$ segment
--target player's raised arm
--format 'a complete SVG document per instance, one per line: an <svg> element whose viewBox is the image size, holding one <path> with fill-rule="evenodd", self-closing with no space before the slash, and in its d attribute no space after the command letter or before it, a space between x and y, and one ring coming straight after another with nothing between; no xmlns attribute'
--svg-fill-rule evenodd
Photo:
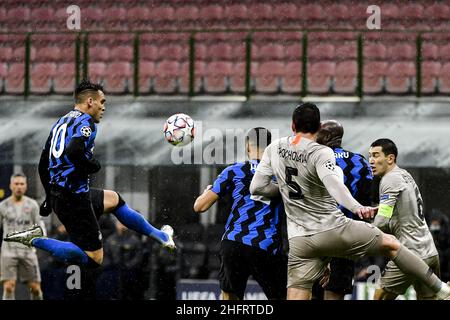
<svg viewBox="0 0 450 320"><path fill-rule="evenodd" d="M368 218L373 218L376 212L377 208L367 207L362 206L360 203L353 198L350 192L337 173L334 154L330 148L324 148L318 152L316 169L319 177L330 194L338 203L363 219Z"/></svg>

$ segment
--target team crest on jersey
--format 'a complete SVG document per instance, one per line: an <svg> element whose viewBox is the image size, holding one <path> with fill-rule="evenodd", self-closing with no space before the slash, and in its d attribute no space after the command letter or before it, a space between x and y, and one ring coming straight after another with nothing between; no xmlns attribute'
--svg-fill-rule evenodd
<svg viewBox="0 0 450 320"><path fill-rule="evenodd" d="M331 171L334 171L335 169L335 165L329 160L325 163L325 167Z"/></svg>
<svg viewBox="0 0 450 320"><path fill-rule="evenodd" d="M88 126L83 126L80 130L81 134L86 137L90 137L90 136L92 132L91 128Z"/></svg>

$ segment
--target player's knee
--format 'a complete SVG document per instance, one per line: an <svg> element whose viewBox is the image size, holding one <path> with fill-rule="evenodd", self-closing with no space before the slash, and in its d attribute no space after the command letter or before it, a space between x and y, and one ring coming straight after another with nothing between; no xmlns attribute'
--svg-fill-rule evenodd
<svg viewBox="0 0 450 320"><path fill-rule="evenodd" d="M117 191L116 193L118 197L118 202L116 207L119 208L125 204L126 203L125 201Z"/></svg>
<svg viewBox="0 0 450 320"><path fill-rule="evenodd" d="M104 190L104 212L108 213L119 207L120 200L120 196L117 192L109 190Z"/></svg>
<svg viewBox="0 0 450 320"><path fill-rule="evenodd" d="M383 236L381 246L381 250L382 254L390 258L392 258L396 256L397 252L400 248L401 244L395 236L387 234L383 234Z"/></svg>

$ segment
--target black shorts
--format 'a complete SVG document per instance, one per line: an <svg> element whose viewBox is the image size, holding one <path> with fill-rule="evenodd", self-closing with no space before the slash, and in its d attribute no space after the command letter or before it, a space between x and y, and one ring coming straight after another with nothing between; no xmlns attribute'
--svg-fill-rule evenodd
<svg viewBox="0 0 450 320"><path fill-rule="evenodd" d="M341 294L351 294L353 290L353 279L355 267L355 262L351 260L339 258L332 258L330 262L330 272L331 270L329 281L325 289L326 290Z"/></svg>
<svg viewBox="0 0 450 320"><path fill-rule="evenodd" d="M224 240L221 242L220 255L221 265L219 273L220 286L223 291L237 295L239 299L243 299L248 279L250 275L256 280L264 292L268 299L276 299L281 300L286 299L287 267L287 258L280 254L273 255L259 248L246 245L236 241Z"/></svg>
<svg viewBox="0 0 450 320"><path fill-rule="evenodd" d="M83 193L77 194L69 192L61 188L53 186L51 190L51 204L53 210L61 222L65 227L71 241L85 251L94 251L102 248L102 236L97 219L103 211L103 190L93 189L88 193Z"/></svg>

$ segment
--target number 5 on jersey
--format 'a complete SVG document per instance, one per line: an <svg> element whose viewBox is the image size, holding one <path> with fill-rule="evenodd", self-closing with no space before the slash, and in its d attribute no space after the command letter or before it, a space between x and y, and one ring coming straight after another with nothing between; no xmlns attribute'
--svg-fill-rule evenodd
<svg viewBox="0 0 450 320"><path fill-rule="evenodd" d="M289 198L295 200L300 200L305 197L304 196L300 187L297 183L292 180L292 177L298 175L298 170L297 168L289 167L287 166L285 171L287 184L290 188L294 190L289 192Z"/></svg>

